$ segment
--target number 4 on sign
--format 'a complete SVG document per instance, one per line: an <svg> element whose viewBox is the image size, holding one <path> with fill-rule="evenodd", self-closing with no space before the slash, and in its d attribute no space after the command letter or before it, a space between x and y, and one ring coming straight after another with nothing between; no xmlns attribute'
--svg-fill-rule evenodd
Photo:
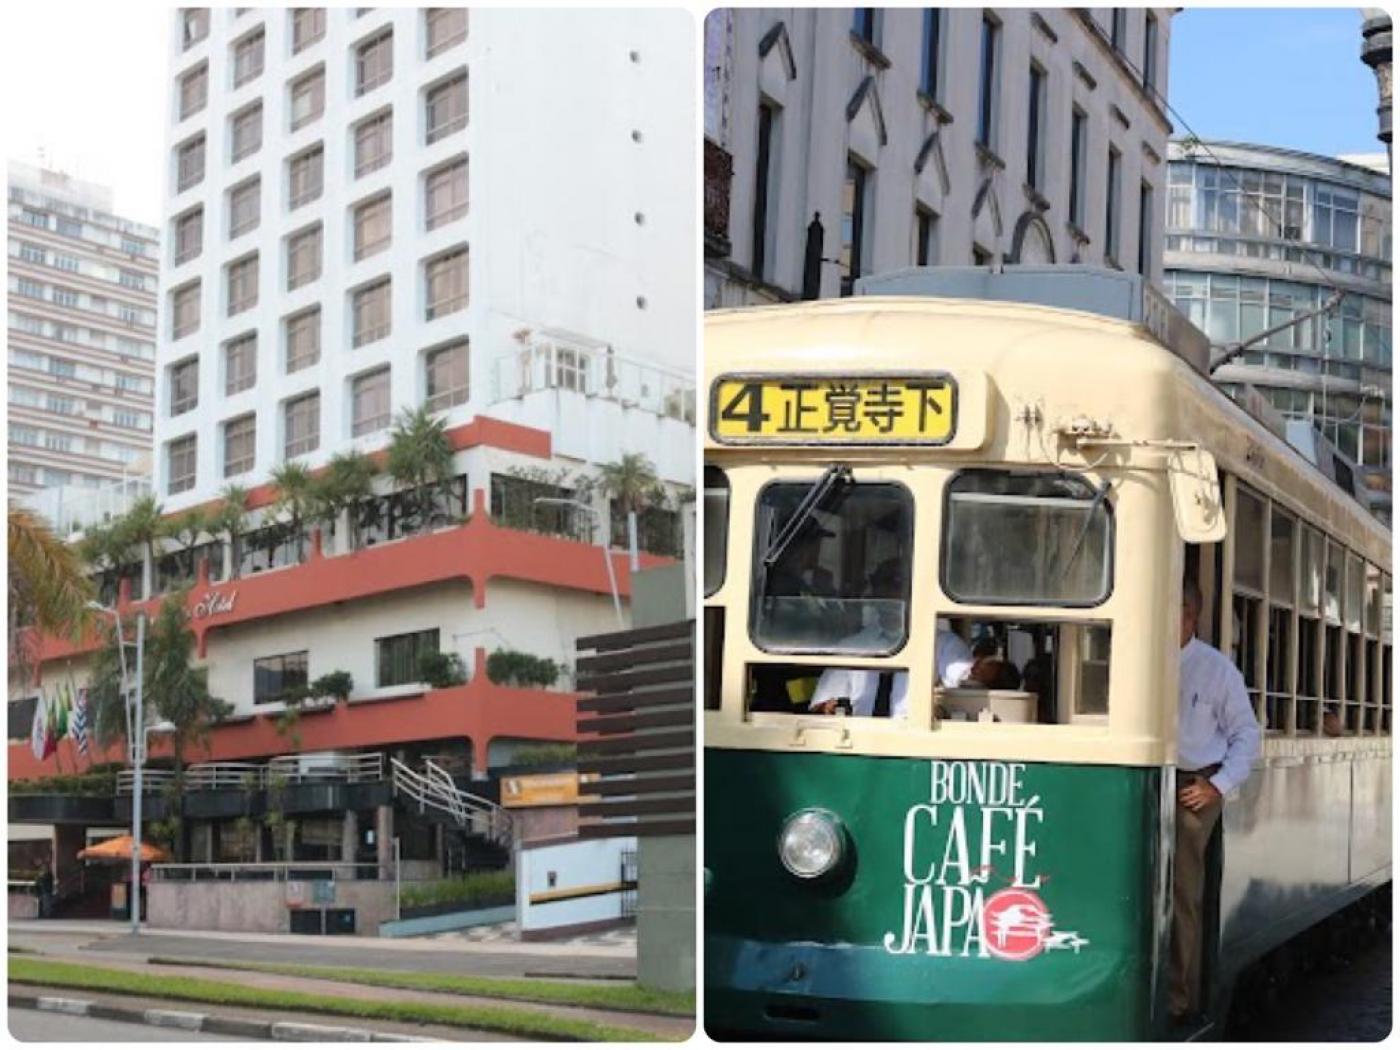
<svg viewBox="0 0 1400 1050"><path fill-rule="evenodd" d="M743 423L749 433L760 433L764 424L771 417L763 411L763 387L757 383L747 383L742 385L728 403L721 409L720 418L726 422Z"/></svg>

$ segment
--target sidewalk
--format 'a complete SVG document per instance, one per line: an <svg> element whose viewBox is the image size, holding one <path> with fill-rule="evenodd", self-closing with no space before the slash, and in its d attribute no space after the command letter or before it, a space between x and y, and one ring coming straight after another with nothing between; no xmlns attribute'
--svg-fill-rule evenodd
<svg viewBox="0 0 1400 1050"><path fill-rule="evenodd" d="M361 953L367 950L399 953L485 951L543 958L580 957L603 959L635 959L635 928L612 931L556 941L517 941L513 922L415 938L387 938L347 935L327 936L292 934L271 934L142 927L140 938L196 938L209 941L280 945L314 945ZM8 927L11 938L20 935L72 934L136 941L127 922L107 920L9 920Z"/></svg>

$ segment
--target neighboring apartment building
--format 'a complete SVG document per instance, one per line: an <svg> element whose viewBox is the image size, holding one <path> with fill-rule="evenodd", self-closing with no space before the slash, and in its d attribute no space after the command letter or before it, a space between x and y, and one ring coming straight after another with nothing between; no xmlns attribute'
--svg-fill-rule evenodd
<svg viewBox="0 0 1400 1050"><path fill-rule="evenodd" d="M114 480L150 470L159 230L115 216L110 189L32 165L11 161L8 166L8 483L12 497L55 487L99 488Z"/></svg>
<svg viewBox="0 0 1400 1050"><path fill-rule="evenodd" d="M1142 272L1159 285L1167 136L1171 129L1165 112L1171 8L1057 9L738 8L714 10L705 23L705 163L706 307L720 307L849 294L857 277L918 265L1082 263Z"/></svg>
<svg viewBox="0 0 1400 1050"><path fill-rule="evenodd" d="M1279 332L1214 375L1232 393L1243 383L1253 384L1284 418L1310 421L1358 470L1376 514L1389 522L1391 501L1392 435L1392 223L1390 178L1371 166L1274 147L1228 142L1169 143L1169 177L1165 265L1167 292L1194 323L1222 349L1322 305L1336 290L1345 293L1339 307L1328 318L1316 317Z"/></svg>
<svg viewBox="0 0 1400 1050"><path fill-rule="evenodd" d="M627 515L599 482L599 467L640 452L653 462L663 490L640 515L641 567L679 556L694 453L694 43L685 11L301 9L183 9L173 18L154 489L167 513L217 505L229 484L249 490L247 532L235 549L222 534L201 536L192 558L168 549L152 568L154 597L191 581L190 610L213 693L234 705L233 719L212 734L208 758L257 762L290 750L392 755L416 766L431 756L459 774L482 777L529 741L575 739L572 660L577 637L617 629L612 576L624 608L630 592ZM340 452L384 453L399 413L424 405L445 424L455 451L452 484L428 498L378 476L375 495L299 536L276 506L272 471L293 460L317 472ZM277 727L286 696L334 670L354 677L348 700L310 705L295 747ZM495 650L558 662L564 673L549 683L484 670ZM418 669L425 651L459 655L470 680L433 689ZM105 598L141 607L142 567L130 564L102 577ZM251 845L213 828L201 841L215 858L251 859ZM52 768L12 747L11 777ZM75 647L52 641L40 670L56 670Z"/></svg>

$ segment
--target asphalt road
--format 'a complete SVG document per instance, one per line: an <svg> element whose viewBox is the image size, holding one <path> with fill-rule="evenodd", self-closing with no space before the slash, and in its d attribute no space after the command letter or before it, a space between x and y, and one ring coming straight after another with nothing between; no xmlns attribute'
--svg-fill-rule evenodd
<svg viewBox="0 0 1400 1050"><path fill-rule="evenodd" d="M1359 953L1345 965L1328 972L1314 973L1290 983L1266 1018L1257 1022L1246 1031L1232 1034L1234 1039L1242 1041L1327 1042L1370 1042L1385 1040L1392 1029L1392 945L1387 937L1383 942Z"/></svg>
<svg viewBox="0 0 1400 1050"><path fill-rule="evenodd" d="M7 1016L8 1030L15 1039L22 1042L184 1042L201 1041L242 1042L244 1038L213 1034L60 1014L55 1012L10 1008Z"/></svg>

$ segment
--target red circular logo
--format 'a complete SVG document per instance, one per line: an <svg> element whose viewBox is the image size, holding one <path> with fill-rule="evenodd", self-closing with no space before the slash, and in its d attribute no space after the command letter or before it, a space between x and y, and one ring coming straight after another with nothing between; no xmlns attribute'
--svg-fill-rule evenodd
<svg viewBox="0 0 1400 1050"><path fill-rule="evenodd" d="M1052 927L1052 919L1043 901L1034 892L1023 889L1009 888L997 892L985 901L983 912L983 929L988 951L998 958L1013 961L1025 961L1041 953Z"/></svg>

